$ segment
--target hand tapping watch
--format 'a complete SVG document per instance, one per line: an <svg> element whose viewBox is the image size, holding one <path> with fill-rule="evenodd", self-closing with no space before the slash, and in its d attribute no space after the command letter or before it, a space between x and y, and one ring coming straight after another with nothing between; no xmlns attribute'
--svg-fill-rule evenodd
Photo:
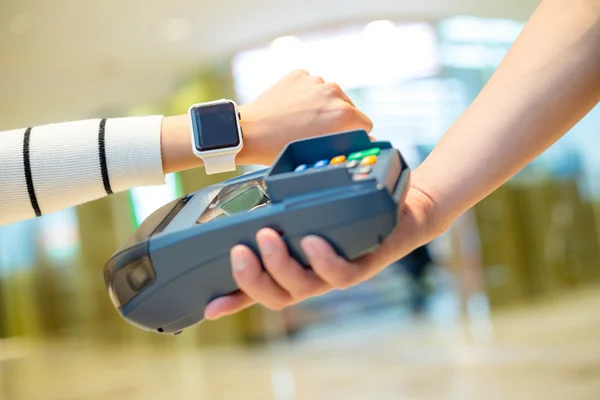
<svg viewBox="0 0 600 400"><path fill-rule="evenodd" d="M243 136L240 124L240 116L237 105L233 100L222 99L216 101L192 105L188 111L193 153L204 162L205 169L207 174L214 174L235 171L236 167L235 159L243 146Z"/></svg>

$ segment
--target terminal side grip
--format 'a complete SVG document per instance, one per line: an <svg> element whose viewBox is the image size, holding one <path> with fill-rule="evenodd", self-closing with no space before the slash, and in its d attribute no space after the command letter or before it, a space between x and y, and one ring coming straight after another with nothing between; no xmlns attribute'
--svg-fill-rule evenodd
<svg viewBox="0 0 600 400"><path fill-rule="evenodd" d="M407 168L401 173L392 196L393 200L398 204L403 202L409 188L410 172Z"/></svg>

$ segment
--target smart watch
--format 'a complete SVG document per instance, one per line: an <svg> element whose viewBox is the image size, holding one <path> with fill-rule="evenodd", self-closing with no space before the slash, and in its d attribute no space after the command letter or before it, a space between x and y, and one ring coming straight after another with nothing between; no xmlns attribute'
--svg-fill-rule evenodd
<svg viewBox="0 0 600 400"><path fill-rule="evenodd" d="M227 99L222 99L216 101L191 105L188 111L193 154L203 160L205 168L207 174L214 174L235 171L236 167L235 159L243 146L243 136L240 124L240 116L237 105L234 101Z"/></svg>

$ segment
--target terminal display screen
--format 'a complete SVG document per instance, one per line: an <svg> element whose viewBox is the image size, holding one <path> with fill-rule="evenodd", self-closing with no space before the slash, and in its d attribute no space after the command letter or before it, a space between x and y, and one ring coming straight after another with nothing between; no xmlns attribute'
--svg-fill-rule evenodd
<svg viewBox="0 0 600 400"><path fill-rule="evenodd" d="M198 219L197 223L206 223L215 219L234 215L245 212L251 211L268 205L270 202L264 182L261 178L241 183L232 184L221 189L210 204Z"/></svg>

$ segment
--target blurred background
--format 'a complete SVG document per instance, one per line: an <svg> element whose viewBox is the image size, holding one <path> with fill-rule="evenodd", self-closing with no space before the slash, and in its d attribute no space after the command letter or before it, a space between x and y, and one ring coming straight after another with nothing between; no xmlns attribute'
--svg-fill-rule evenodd
<svg viewBox="0 0 600 400"><path fill-rule="evenodd" d="M0 399L156 399L165 397L219 399L597 399L600 395L600 235L600 161L594 157L600 150L600 106L551 149L456 222L445 234L358 287L316 298L281 312L270 312L258 307L217 322L205 323L174 337L140 331L122 320L109 302L102 278L103 264L147 215L170 200L230 176L206 177L202 169L169 176L165 186L141 188L33 220L0 228ZM394 142L414 169L485 84L535 8L537 0L377 0L358 2L335 0L230 0L226 2L139 0L0 0L0 130L83 118L185 113L189 104L228 97L247 103L293 69L302 68L340 84L360 108L374 120L376 138Z"/></svg>

